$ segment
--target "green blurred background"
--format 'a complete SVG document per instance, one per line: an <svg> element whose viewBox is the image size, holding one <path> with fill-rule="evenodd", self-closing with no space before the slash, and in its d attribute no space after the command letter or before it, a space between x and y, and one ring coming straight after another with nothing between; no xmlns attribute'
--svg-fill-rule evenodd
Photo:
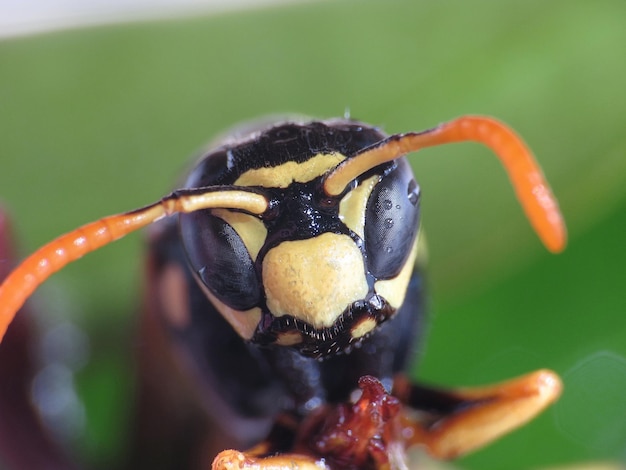
<svg viewBox="0 0 626 470"><path fill-rule="evenodd" d="M626 248L626 4L621 0L425 2L352 0L277 7L211 16L78 30L0 41L0 198L11 211L23 253L86 221L153 202L171 189L197 150L218 132L238 122L268 114L297 112L317 117L350 116L384 127L389 132L420 130L462 114L490 114L505 120L520 132L535 151L560 201L571 234L568 249L559 256L547 254L527 224L496 158L479 145L463 144L424 151L411 158L423 192L423 221L428 233L432 318L414 377L441 385L469 385L495 382L546 366L562 374L566 389L560 402L528 426L457 463L466 469L533 468L599 460L626 461ZM72 305L71 313L91 334L91 361L79 374L78 385L87 407L87 426L78 445L87 459L108 467L123 446L132 380L128 357L135 346L132 333L142 285L142 236L132 236L63 270L39 294L40 305Z"/></svg>

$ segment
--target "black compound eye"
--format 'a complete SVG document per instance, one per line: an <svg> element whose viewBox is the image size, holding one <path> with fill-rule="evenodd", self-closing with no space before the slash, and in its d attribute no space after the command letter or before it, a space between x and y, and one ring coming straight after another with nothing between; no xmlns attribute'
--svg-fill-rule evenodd
<svg viewBox="0 0 626 470"><path fill-rule="evenodd" d="M418 229L419 221L419 188L415 181L412 171L406 160L401 159L397 161L397 167L383 178L374 188L369 198L366 211L365 224L365 243L368 268L376 279L389 279L394 277L400 272L411 252Z"/></svg>
<svg viewBox="0 0 626 470"><path fill-rule="evenodd" d="M220 218L211 215L210 211L199 211L193 213L180 215L180 227L182 239L189 262L192 268L204 284L217 299L236 310L247 310L257 305L261 296L259 283L250 254L240 236L233 227Z"/></svg>

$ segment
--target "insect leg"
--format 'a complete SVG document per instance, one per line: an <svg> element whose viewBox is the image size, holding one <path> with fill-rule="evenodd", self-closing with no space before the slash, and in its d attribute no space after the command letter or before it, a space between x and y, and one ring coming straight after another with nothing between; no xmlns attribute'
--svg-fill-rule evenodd
<svg viewBox="0 0 626 470"><path fill-rule="evenodd" d="M400 376L394 384L394 395L416 411L418 418L412 418L411 413L407 413L406 425L413 430L413 438L407 443L407 447L418 444L423 445L432 456L443 459L451 459L468 453L485 445L529 421L559 397L563 385L558 376L549 370L540 370L529 374L494 385L472 388L461 388L449 391L411 384Z"/></svg>

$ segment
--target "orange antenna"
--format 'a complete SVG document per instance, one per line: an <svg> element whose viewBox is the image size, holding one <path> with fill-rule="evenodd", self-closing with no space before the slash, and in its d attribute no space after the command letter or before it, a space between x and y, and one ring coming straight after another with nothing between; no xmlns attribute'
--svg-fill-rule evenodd
<svg viewBox="0 0 626 470"><path fill-rule="evenodd" d="M34 290L51 275L73 261L151 223L175 213L188 213L204 209L217 208L236 209L258 215L266 211L269 203L265 196L255 192L237 187L219 186L175 191L158 202L140 209L125 213L106 217L78 228L46 244L24 260L4 281L0 286L0 342L17 312Z"/></svg>
<svg viewBox="0 0 626 470"><path fill-rule="evenodd" d="M546 247L553 252L559 252L564 249L566 242L566 232L565 225L556 200L538 165L529 149L517 134L504 124L492 118L475 116L464 116L422 132L393 135L352 158L345 160L325 176L324 189L329 196L339 196L354 179L376 166L401 157L422 148L455 142L474 141L488 146L499 157L512 183L518 198L532 226Z"/></svg>

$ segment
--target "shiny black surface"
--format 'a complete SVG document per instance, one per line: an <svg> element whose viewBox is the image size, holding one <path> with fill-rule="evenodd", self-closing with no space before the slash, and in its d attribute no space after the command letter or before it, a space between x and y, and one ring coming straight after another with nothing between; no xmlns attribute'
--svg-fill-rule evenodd
<svg viewBox="0 0 626 470"><path fill-rule="evenodd" d="M206 211L180 215L180 231L187 258L196 276L221 302L237 310L247 310L258 306L262 312L262 319L252 340L262 345L272 344L282 333L297 332L302 334L303 342L293 345L302 354L312 357L328 356L344 350L355 342L349 331L360 321L370 318L381 324L395 314L395 309L375 293L374 284L377 280L394 278L408 260L419 226L419 190L409 165L403 158L374 168L357 178L363 180L377 174L380 180L375 186L367 203L364 239L347 227L339 217L340 200L344 196L329 197L322 191L322 176L306 182L293 182L286 187L261 188L273 207L271 214L261 217L268 233L256 259L252 260L240 236L228 223ZM369 290L365 298L353 302L331 327L319 329L289 315L274 318L267 308L262 279L263 260L268 251L285 241L306 240L326 232L348 235L362 253ZM251 169L276 167L287 162L302 163L319 154L340 153L350 159L387 136L371 126L348 120L334 120L325 122L285 123L254 132L250 136L230 141L205 155L185 183L188 188L233 184L242 174Z"/></svg>

